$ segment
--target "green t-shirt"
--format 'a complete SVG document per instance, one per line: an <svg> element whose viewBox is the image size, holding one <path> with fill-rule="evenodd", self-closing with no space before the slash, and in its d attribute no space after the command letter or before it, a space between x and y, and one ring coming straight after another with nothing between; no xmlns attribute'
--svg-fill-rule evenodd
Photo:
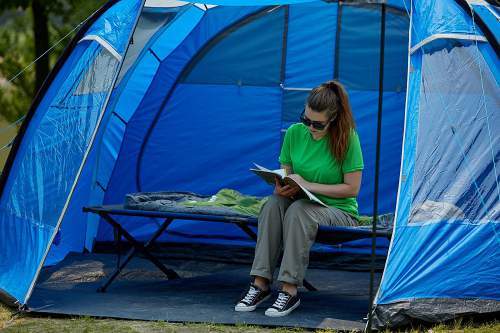
<svg viewBox="0 0 500 333"><path fill-rule="evenodd" d="M343 183L343 174L361 170L364 168L362 153L358 135L354 130L351 133L348 150L344 161L341 165L332 155L329 146L329 140L327 135L318 140L314 140L307 127L301 123L297 123L287 129L279 158L280 164L292 166L294 173L298 174L307 181L315 183L326 184L338 184ZM328 205L342 210L358 218L358 205L355 197L343 198L333 198L323 195L317 194L318 198Z"/></svg>

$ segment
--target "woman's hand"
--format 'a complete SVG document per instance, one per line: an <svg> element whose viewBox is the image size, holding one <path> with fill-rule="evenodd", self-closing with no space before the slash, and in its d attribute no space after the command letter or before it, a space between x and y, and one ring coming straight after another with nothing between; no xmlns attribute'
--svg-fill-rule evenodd
<svg viewBox="0 0 500 333"><path fill-rule="evenodd" d="M298 174L293 174L286 176L288 177L295 181L298 184L302 186L307 189L309 184L306 180L305 180Z"/></svg>
<svg viewBox="0 0 500 333"><path fill-rule="evenodd" d="M282 186L280 183L278 178L276 176L275 181L275 185L274 194L290 198L292 197L299 192L299 188L292 188L292 187L288 185Z"/></svg>

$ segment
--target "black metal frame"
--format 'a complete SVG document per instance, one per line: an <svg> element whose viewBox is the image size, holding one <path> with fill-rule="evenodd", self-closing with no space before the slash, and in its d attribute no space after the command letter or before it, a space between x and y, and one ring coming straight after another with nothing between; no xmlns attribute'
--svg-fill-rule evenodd
<svg viewBox="0 0 500 333"><path fill-rule="evenodd" d="M120 223L116 221L107 213L102 212L97 214L105 221L112 226L116 233L118 241L117 243L118 249L118 254L117 267L110 276L109 276L104 284L98 288L97 292L104 292L130 261L135 256L137 252L141 253L148 259L170 279L175 279L179 278L178 274L170 268L164 266L148 249L167 228L173 220L172 218L167 218L160 226L157 230L144 245L124 229ZM120 264L120 251L119 246L122 236L133 246L128 252L124 260Z"/></svg>
<svg viewBox="0 0 500 333"><path fill-rule="evenodd" d="M149 250L154 243L167 229L170 224L176 219L194 219L211 222L219 222L235 224L238 227L253 240L257 242L257 235L248 225L256 225L254 220L236 217L228 217L200 215L195 216L188 214L165 213L165 215L169 215L154 233L148 241L144 244L132 236L121 224L111 217L111 215L132 216L144 216L139 209L136 213L128 211L111 211L103 207L96 207L84 207L82 212L93 213L98 215L113 228L115 235L115 242L117 250L117 266L113 272L108 276L106 280L96 291L105 293L107 289L120 273L137 253L141 253L166 275L169 280L181 278L176 272L162 264L157 257L152 254ZM121 262L120 245L122 237L132 246L124 258L123 262ZM304 287L310 291L318 291L313 285L304 279L303 282Z"/></svg>
<svg viewBox="0 0 500 333"><path fill-rule="evenodd" d="M333 66L334 64L333 73L333 78L336 80L340 79L339 78L339 49L341 29L342 11L343 6L343 2L342 1L338 1L337 10L337 20L336 25L335 40L334 53Z"/></svg>
<svg viewBox="0 0 500 333"><path fill-rule="evenodd" d="M287 50L288 42L289 18L289 5L284 6L284 25L282 43L282 55L281 59L280 78L280 84L284 84L285 80L286 70Z"/></svg>
<svg viewBox="0 0 500 333"><path fill-rule="evenodd" d="M374 294L375 288L374 283L376 247L376 224L378 213L379 176L380 172L380 151L381 139L382 119L383 103L384 81L384 69L385 47L386 10L386 4L381 4L380 37L379 80L378 109L377 116L376 150L375 174L374 187L373 215L372 228L372 241L370 273L369 300L367 329L367 333L372 331L372 329Z"/></svg>

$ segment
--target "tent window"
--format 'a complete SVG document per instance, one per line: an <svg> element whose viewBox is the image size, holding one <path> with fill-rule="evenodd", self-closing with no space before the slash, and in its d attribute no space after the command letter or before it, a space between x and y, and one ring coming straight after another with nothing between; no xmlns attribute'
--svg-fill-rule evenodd
<svg viewBox="0 0 500 333"><path fill-rule="evenodd" d="M140 55L144 50L145 45L151 40L160 29L169 25L176 16L181 7L165 8L149 8L145 7L140 17L132 39L132 43L130 44L125 57L124 62L117 80L117 85L119 84L125 75L132 67L136 62Z"/></svg>
<svg viewBox="0 0 500 333"><path fill-rule="evenodd" d="M83 76L75 90L74 95L80 95L100 93L105 93L109 88L115 72L115 68L118 64L117 60L110 52L103 48L100 48L99 52Z"/></svg>
<svg viewBox="0 0 500 333"><path fill-rule="evenodd" d="M280 8L266 13L262 16L258 16L253 20L242 25L228 30L206 46L194 60L190 68L181 79L183 83L244 85L263 86L272 86L280 84L284 23L284 9Z"/></svg>
<svg viewBox="0 0 500 333"><path fill-rule="evenodd" d="M413 194L412 207L409 223L451 220L459 220L472 222L500 220L500 212L498 208L499 188L498 173L500 169L498 164L500 133L496 126L500 121L498 88L494 77L477 47L473 45L463 45L458 47L446 48L422 55L422 77L420 91L420 102L415 166L413 178Z"/></svg>

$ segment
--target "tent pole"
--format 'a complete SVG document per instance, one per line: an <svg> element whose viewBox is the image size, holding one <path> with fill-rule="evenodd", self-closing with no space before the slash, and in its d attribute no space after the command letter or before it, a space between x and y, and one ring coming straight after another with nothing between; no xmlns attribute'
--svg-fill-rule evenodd
<svg viewBox="0 0 500 333"><path fill-rule="evenodd" d="M289 5L288 5L284 7L284 28L283 30L282 49L281 65L280 72L280 83L281 83L283 87L285 83L286 69L287 48L288 40L288 36L289 16Z"/></svg>
<svg viewBox="0 0 500 333"><path fill-rule="evenodd" d="M338 2L337 13L336 32L335 36L334 55L334 64L333 77L335 80L339 80L339 47L340 41L341 25L342 11L342 7L343 3L339 0Z"/></svg>
<svg viewBox="0 0 500 333"><path fill-rule="evenodd" d="M371 332L372 328L374 293L374 277L375 269L376 247L376 226L378 211L378 196L379 182L380 160L381 131L382 119L383 96L384 88L383 84L384 80L385 31L386 15L386 5L382 3L381 8L380 49L379 72L379 88L378 103L377 126L376 149L375 175L374 188L373 214L372 227L372 241L370 273L369 305L368 314L367 332Z"/></svg>

